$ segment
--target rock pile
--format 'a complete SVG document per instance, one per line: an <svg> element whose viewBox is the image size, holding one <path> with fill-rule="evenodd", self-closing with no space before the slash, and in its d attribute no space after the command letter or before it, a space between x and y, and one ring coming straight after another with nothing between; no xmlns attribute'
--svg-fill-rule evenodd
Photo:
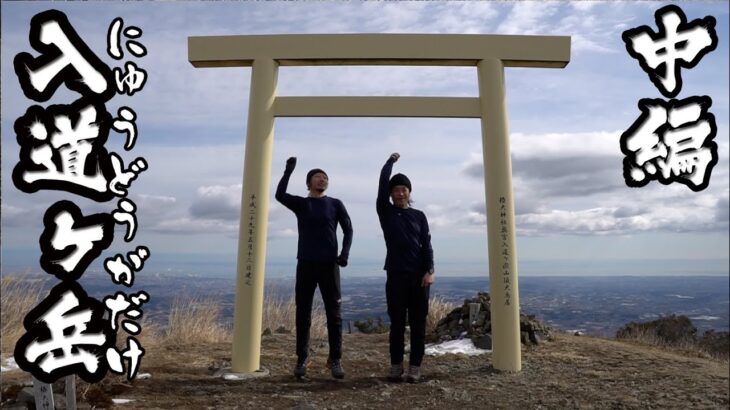
<svg viewBox="0 0 730 410"><path fill-rule="evenodd" d="M617 331L616 339L627 339L640 340L651 343L681 347L695 346L701 350L713 356L727 359L730 355L730 333L723 331L707 330L701 337L697 335L697 329L686 315L673 315L662 316L655 320L644 322L629 322Z"/></svg>
<svg viewBox="0 0 730 410"><path fill-rule="evenodd" d="M713 329L707 331L703 334L702 338L698 340L698 347L714 356L726 359L730 358L730 333L727 331L720 331L718 332Z"/></svg>
<svg viewBox="0 0 730 410"><path fill-rule="evenodd" d="M370 318L361 321L357 320L354 322L354 326L358 329L359 332L367 334L380 333L385 333L389 331L390 327L384 323L381 317L378 317L377 320Z"/></svg>
<svg viewBox="0 0 730 410"><path fill-rule="evenodd" d="M655 320L644 322L630 322L618 330L616 334L616 339L630 339L653 338L660 342L670 345L680 346L684 344L690 344L696 341L697 328L692 323L690 319L684 315L673 315L663 316Z"/></svg>
<svg viewBox="0 0 730 410"><path fill-rule="evenodd" d="M461 307L456 308L438 322L434 332L426 336L429 342L439 342L469 337L477 347L484 349L492 349L490 294L479 292L476 298L466 299ZM532 315L520 314L521 343L527 345L537 345L542 341L551 337L551 328L543 324ZM469 323L470 315L474 315L472 323Z"/></svg>

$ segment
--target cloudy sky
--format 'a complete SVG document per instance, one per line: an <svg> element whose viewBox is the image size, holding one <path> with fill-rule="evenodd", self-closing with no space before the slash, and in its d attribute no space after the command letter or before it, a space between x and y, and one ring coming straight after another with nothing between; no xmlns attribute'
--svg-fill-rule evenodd
<svg viewBox="0 0 730 410"><path fill-rule="evenodd" d="M19 154L12 123L34 102L23 96L12 66L13 57L21 51L37 55L28 42L30 17L49 8L61 9L90 48L111 67L122 65L106 54L106 35L115 16L144 30L141 39L149 54L135 62L150 75L143 91L131 97L117 96L106 105L109 113L126 104L136 110L139 136L133 151L125 152L122 138L112 132L105 147L129 161L142 155L150 166L131 187L129 196L138 206L139 231L132 245L123 242L120 230L108 254L146 244L161 267L185 270L185 263L199 262L196 269L206 272L205 263L235 264L250 68L195 68L187 62L187 36L209 35L299 33L438 33L572 35L571 63L564 69L506 69L520 274L728 274L729 97L728 6L725 2L678 2L690 20L710 15L716 17L719 46L694 68L682 72L684 84L679 97L710 95L717 126L718 159L708 189L697 193L678 183L665 186L655 181L640 189L627 188L623 180L619 136L641 115L636 103L642 98L664 98L624 47L621 32L642 25L654 26L654 13L664 2L527 2L414 2L410 3L354 2L148 2L48 3L2 2L2 272L38 268L38 244L44 211L59 198L72 199L86 214L112 211L114 202L98 204L72 194L55 192L21 193L9 178ZM296 252L295 216L272 198L287 156L300 158L288 192L305 196L304 179L308 168L321 167L330 175L329 195L342 199L350 212L355 232L351 257L353 274L374 274L382 265L385 250L374 207L378 173L387 156L396 150L402 157L394 169L412 178L414 206L426 212L431 225L437 272L446 275L485 273L487 246L480 121L458 119L311 119L277 119L272 167L268 261L285 265L293 263ZM477 76L474 67L281 67L277 93L285 95L477 96ZM71 103L79 95L61 88L49 103Z"/></svg>

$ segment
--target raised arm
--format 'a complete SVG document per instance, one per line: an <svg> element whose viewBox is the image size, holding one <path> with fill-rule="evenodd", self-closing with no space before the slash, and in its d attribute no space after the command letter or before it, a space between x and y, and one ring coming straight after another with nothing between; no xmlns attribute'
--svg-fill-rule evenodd
<svg viewBox="0 0 730 410"><path fill-rule="evenodd" d="M296 165L296 157L291 157L287 160L284 173L277 187L275 195L275 199L291 210L296 213L300 206L300 198L286 193L290 177Z"/></svg>
<svg viewBox="0 0 730 410"><path fill-rule="evenodd" d="M391 176L393 164L399 159L400 155L397 153L392 153L381 170L379 181L378 194L376 204L376 208L379 213L386 208L389 202L389 197L390 193L388 189L390 176Z"/></svg>
<svg viewBox="0 0 730 410"><path fill-rule="evenodd" d="M352 242L353 234L353 230L350 217L343 203L339 201L339 205L337 211L337 220L343 231L343 239L342 250L338 258L337 263L344 268L348 264L349 254Z"/></svg>

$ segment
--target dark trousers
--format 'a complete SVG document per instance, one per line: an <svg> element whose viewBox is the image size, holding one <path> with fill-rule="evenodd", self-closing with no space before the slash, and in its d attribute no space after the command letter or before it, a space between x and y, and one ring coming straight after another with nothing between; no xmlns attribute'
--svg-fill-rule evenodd
<svg viewBox="0 0 730 410"><path fill-rule="evenodd" d="M315 289L319 286L326 313L329 345L329 356L333 359L341 359L342 330L340 276L339 267L335 262L317 262L299 261L297 265L295 290L296 312L296 349L297 355L300 359L308 357L312 307Z"/></svg>
<svg viewBox="0 0 730 410"><path fill-rule="evenodd" d="M391 324L389 337L391 364L399 364L403 362L404 348L404 334L407 319L410 326L411 340L410 365L420 366L424 355L425 345L425 330L429 299L430 286L422 287L421 284L424 273L419 274L395 272L387 272L386 291L387 306Z"/></svg>

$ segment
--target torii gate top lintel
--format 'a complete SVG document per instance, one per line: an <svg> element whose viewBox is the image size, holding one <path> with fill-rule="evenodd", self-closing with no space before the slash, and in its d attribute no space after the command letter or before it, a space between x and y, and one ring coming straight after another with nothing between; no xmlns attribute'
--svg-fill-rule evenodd
<svg viewBox="0 0 730 410"><path fill-rule="evenodd" d="M331 65L418 65L441 66L475 66L480 60L491 59L501 60L505 67L529 67L564 68L570 60L571 36L495 35L471 34L279 34L266 35L188 36L188 59L194 67L222 67L251 66L256 59L274 59L282 66Z"/></svg>

